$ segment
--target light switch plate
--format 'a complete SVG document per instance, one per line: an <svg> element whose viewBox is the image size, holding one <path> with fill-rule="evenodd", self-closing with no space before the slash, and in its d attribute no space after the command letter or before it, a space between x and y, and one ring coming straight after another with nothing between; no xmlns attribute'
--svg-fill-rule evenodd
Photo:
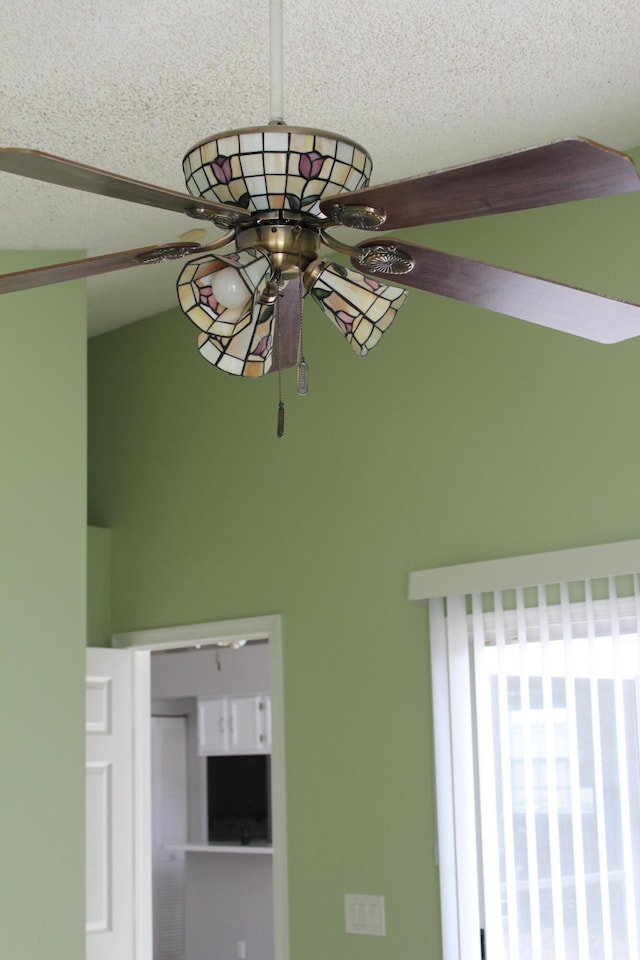
<svg viewBox="0 0 640 960"><path fill-rule="evenodd" d="M386 936L385 919L385 903L384 896L378 896L354 894L345 894L345 929L347 933L381 936Z"/></svg>

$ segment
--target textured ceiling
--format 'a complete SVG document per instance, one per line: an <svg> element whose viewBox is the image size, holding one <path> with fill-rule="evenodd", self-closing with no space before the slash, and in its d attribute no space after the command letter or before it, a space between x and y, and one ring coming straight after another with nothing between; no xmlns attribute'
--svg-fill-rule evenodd
<svg viewBox="0 0 640 960"><path fill-rule="evenodd" d="M284 109L287 123L328 129L362 142L374 159L373 183L384 182L578 134L624 150L640 143L640 19L636 0L483 0L432 0L428 2L392 0L367 5L358 0L284 0ZM39 149L141 180L183 191L181 157L191 145L211 133L269 121L269 0L59 0L5 0L0 11L0 144ZM188 218L0 174L0 248L85 249L92 255L170 241L197 225ZM174 306L177 264L124 271L88 281L90 327L95 333Z"/></svg>

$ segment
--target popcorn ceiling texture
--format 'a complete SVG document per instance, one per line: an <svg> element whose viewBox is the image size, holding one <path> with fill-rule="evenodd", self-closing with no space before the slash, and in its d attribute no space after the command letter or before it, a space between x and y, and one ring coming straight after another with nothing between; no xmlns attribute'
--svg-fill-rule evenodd
<svg viewBox="0 0 640 960"><path fill-rule="evenodd" d="M572 135L583 135L623 150L640 143L640 18L636 0L606 2L565 0L434 0L413 3L395 0L366 5L356 0L284 0L284 104L287 123L328 129L364 144L374 159L373 182L384 182ZM188 148L203 137L230 128L266 123L269 118L269 0L109 0L101 4L86 0L5 0L0 11L0 143L39 149L163 186L184 191L180 160ZM195 225L186 218L0 174L0 246L5 248L86 249L90 255L170 241ZM90 316L94 332L122 324L175 305L176 264L118 273L89 281Z"/></svg>

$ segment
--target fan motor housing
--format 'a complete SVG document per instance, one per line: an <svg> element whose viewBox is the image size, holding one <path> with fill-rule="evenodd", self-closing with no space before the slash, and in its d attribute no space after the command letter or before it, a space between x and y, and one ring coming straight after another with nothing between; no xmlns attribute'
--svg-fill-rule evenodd
<svg viewBox="0 0 640 960"><path fill-rule="evenodd" d="M319 257L321 242L319 228L306 225L301 219L299 222L284 220L276 212L274 220L262 219L245 227L241 226L236 232L236 247L238 251L257 248L267 253L275 269L286 279L291 279L302 274L309 264Z"/></svg>

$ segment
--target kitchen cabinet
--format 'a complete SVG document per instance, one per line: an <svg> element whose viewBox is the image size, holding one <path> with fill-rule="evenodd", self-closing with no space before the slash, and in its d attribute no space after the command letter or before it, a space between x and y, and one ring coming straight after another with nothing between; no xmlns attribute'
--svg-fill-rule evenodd
<svg viewBox="0 0 640 960"><path fill-rule="evenodd" d="M271 715L269 694L241 694L198 698L198 753L202 756L221 754L258 753L269 753L271 749Z"/></svg>

